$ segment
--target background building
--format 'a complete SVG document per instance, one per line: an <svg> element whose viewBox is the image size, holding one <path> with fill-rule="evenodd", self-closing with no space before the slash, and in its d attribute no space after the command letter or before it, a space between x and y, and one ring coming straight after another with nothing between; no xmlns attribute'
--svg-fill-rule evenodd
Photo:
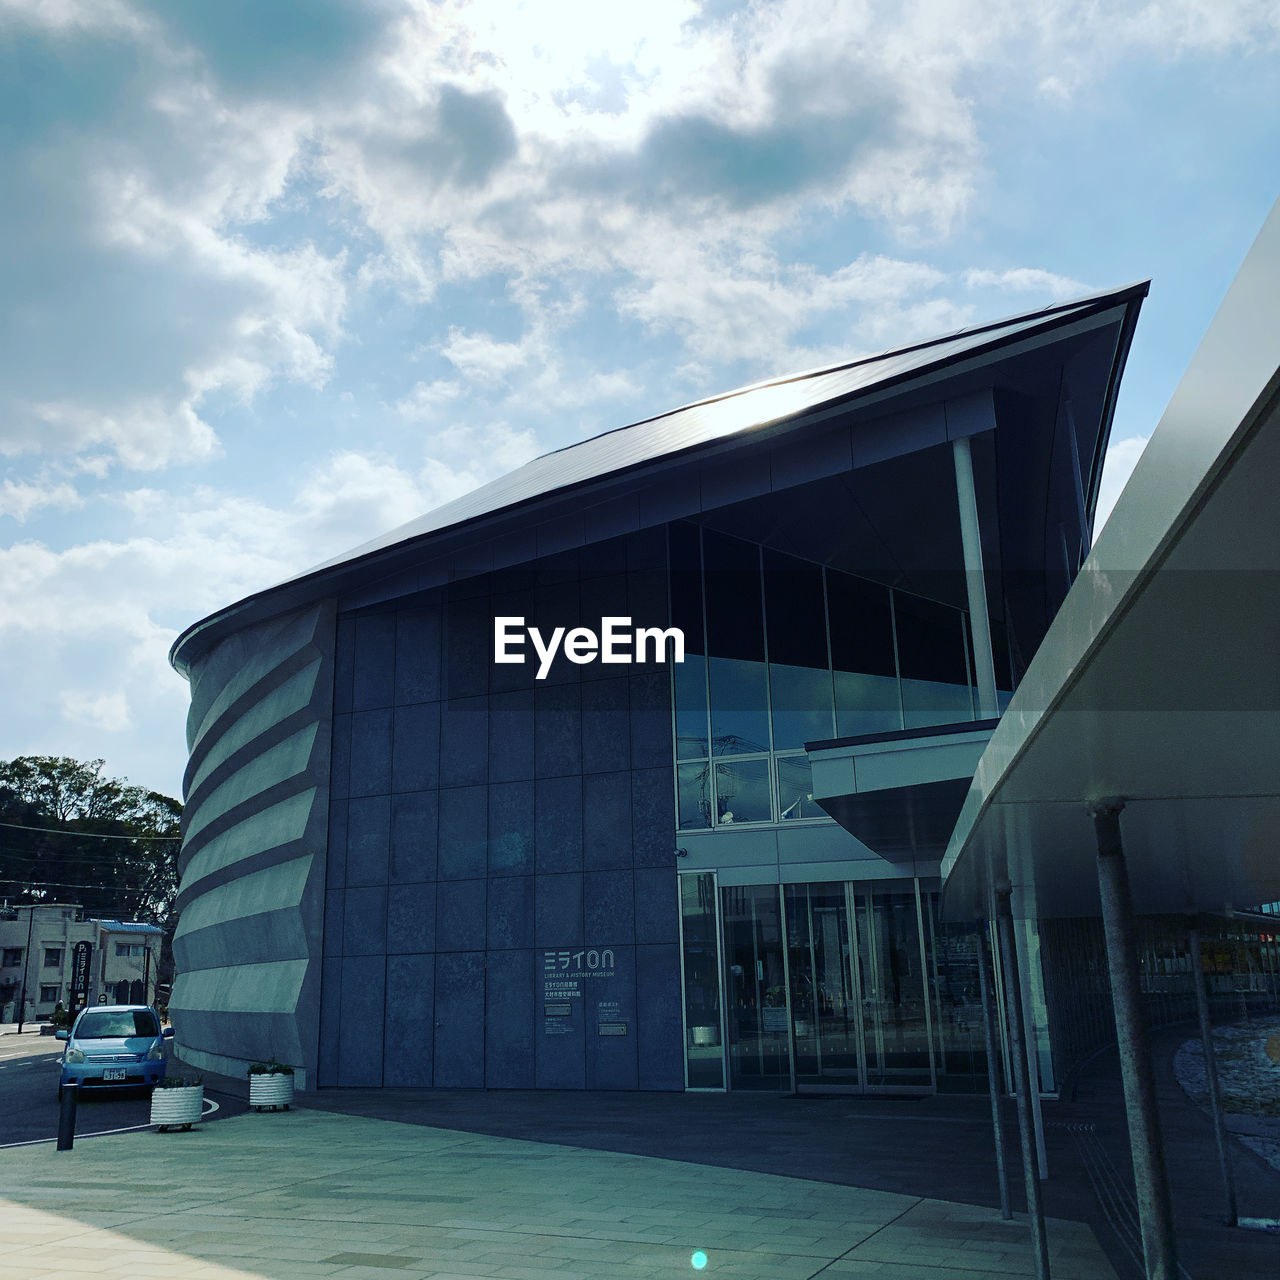
<svg viewBox="0 0 1280 1280"><path fill-rule="evenodd" d="M1084 559L1115 395L1145 285L1136 286L689 406L562 450L305 575L225 609L180 636L171 656L192 689L173 1013L185 1059L232 1075L270 1053L300 1068L303 1084L644 1089L787 1087L930 1090L983 1071L974 934L942 929L937 912L939 861L982 750ZM535 663L494 663L494 618L522 618L545 633L617 619L684 632L685 662L622 665L557 657L541 680Z"/></svg>
<svg viewBox="0 0 1280 1280"><path fill-rule="evenodd" d="M86 919L79 904L42 904L33 906L0 907L0 1022L13 1022L19 1019L18 1001L26 984L25 1020L47 1019L59 1003L68 1008L71 988L73 949L82 940L92 945L89 1003L151 1003L154 998L163 931L154 924Z"/></svg>

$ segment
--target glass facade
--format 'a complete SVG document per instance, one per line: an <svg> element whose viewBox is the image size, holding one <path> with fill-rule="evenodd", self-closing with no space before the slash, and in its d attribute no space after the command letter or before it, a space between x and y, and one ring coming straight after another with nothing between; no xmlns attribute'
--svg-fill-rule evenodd
<svg viewBox="0 0 1280 1280"><path fill-rule="evenodd" d="M974 720L976 713L965 611L683 521L670 526L671 622L685 632L685 663L672 666L678 823L683 830L825 818L812 799L805 743Z"/></svg>
<svg viewBox="0 0 1280 1280"><path fill-rule="evenodd" d="M937 891L915 879L727 886L720 889L721 985L713 992L707 951L718 932L710 914L713 873L687 873L681 876L685 927L688 1071L690 1087L723 1088L730 1089L888 1091L974 1090L985 1087L986 1063L978 966L979 932L939 925ZM719 1049L719 1011L723 1003L727 1044Z"/></svg>

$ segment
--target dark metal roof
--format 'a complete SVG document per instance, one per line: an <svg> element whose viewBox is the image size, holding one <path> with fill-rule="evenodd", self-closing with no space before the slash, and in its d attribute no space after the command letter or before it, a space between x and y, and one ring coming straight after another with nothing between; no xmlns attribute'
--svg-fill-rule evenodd
<svg viewBox="0 0 1280 1280"><path fill-rule="evenodd" d="M1001 344L1052 318L1056 324L1096 310L1099 302L1112 303L1119 300L1114 290L842 364L756 384L590 438L541 456L498 479L297 576L302 577L535 498L700 445L759 428L933 367L944 366L992 344Z"/></svg>
<svg viewBox="0 0 1280 1280"><path fill-rule="evenodd" d="M304 597L313 599L336 572L431 539L544 500L563 500L581 488L721 444L794 421L797 426L827 410L884 398L958 369L1001 357L1006 350L1142 300L1149 284L1144 282L1101 292L841 364L763 382L692 404L553 451L459 498L298 575L221 610L185 630L171 648L170 659L181 672L192 641L201 633L206 644L214 633L209 628L249 609L255 617L268 612L269 600L281 607L295 607Z"/></svg>

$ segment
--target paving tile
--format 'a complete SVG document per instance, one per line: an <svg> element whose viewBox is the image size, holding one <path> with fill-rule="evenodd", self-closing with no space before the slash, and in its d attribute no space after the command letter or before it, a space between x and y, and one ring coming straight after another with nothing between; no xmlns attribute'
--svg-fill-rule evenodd
<svg viewBox="0 0 1280 1280"><path fill-rule="evenodd" d="M295 1280L338 1275L343 1280L601 1280L655 1280L687 1273L693 1248L707 1249L721 1280L806 1280L822 1267L824 1277L876 1275L885 1280L1031 1274L1026 1224L1002 1224L989 1210L785 1177L439 1130L319 1112L297 1112L266 1136L254 1116L224 1119L199 1131L200 1143L155 1143L151 1134L115 1135L84 1144L74 1179L55 1177L40 1149L17 1149L0 1174L0 1280L55 1280L49 1252L55 1248L58 1280L114 1276L171 1280ZM1081 1263L1071 1280L1113 1280L1086 1228L1064 1223L1050 1235L1060 1257ZM97 1184L126 1164L131 1185L107 1190Z"/></svg>

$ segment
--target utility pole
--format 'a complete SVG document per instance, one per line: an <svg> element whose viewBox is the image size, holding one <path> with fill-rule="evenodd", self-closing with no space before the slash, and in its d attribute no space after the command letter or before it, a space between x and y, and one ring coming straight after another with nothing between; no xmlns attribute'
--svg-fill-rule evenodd
<svg viewBox="0 0 1280 1280"><path fill-rule="evenodd" d="M144 995L143 1004L151 1005L150 992L150 978L151 956L150 938L147 936L144 941Z"/></svg>
<svg viewBox="0 0 1280 1280"><path fill-rule="evenodd" d="M22 1034L27 994L27 985L33 930L34 919L36 908L34 903L28 906L29 914L29 924L27 944L24 955L22 982L19 997L19 1003L17 1023L17 1033Z"/></svg>

